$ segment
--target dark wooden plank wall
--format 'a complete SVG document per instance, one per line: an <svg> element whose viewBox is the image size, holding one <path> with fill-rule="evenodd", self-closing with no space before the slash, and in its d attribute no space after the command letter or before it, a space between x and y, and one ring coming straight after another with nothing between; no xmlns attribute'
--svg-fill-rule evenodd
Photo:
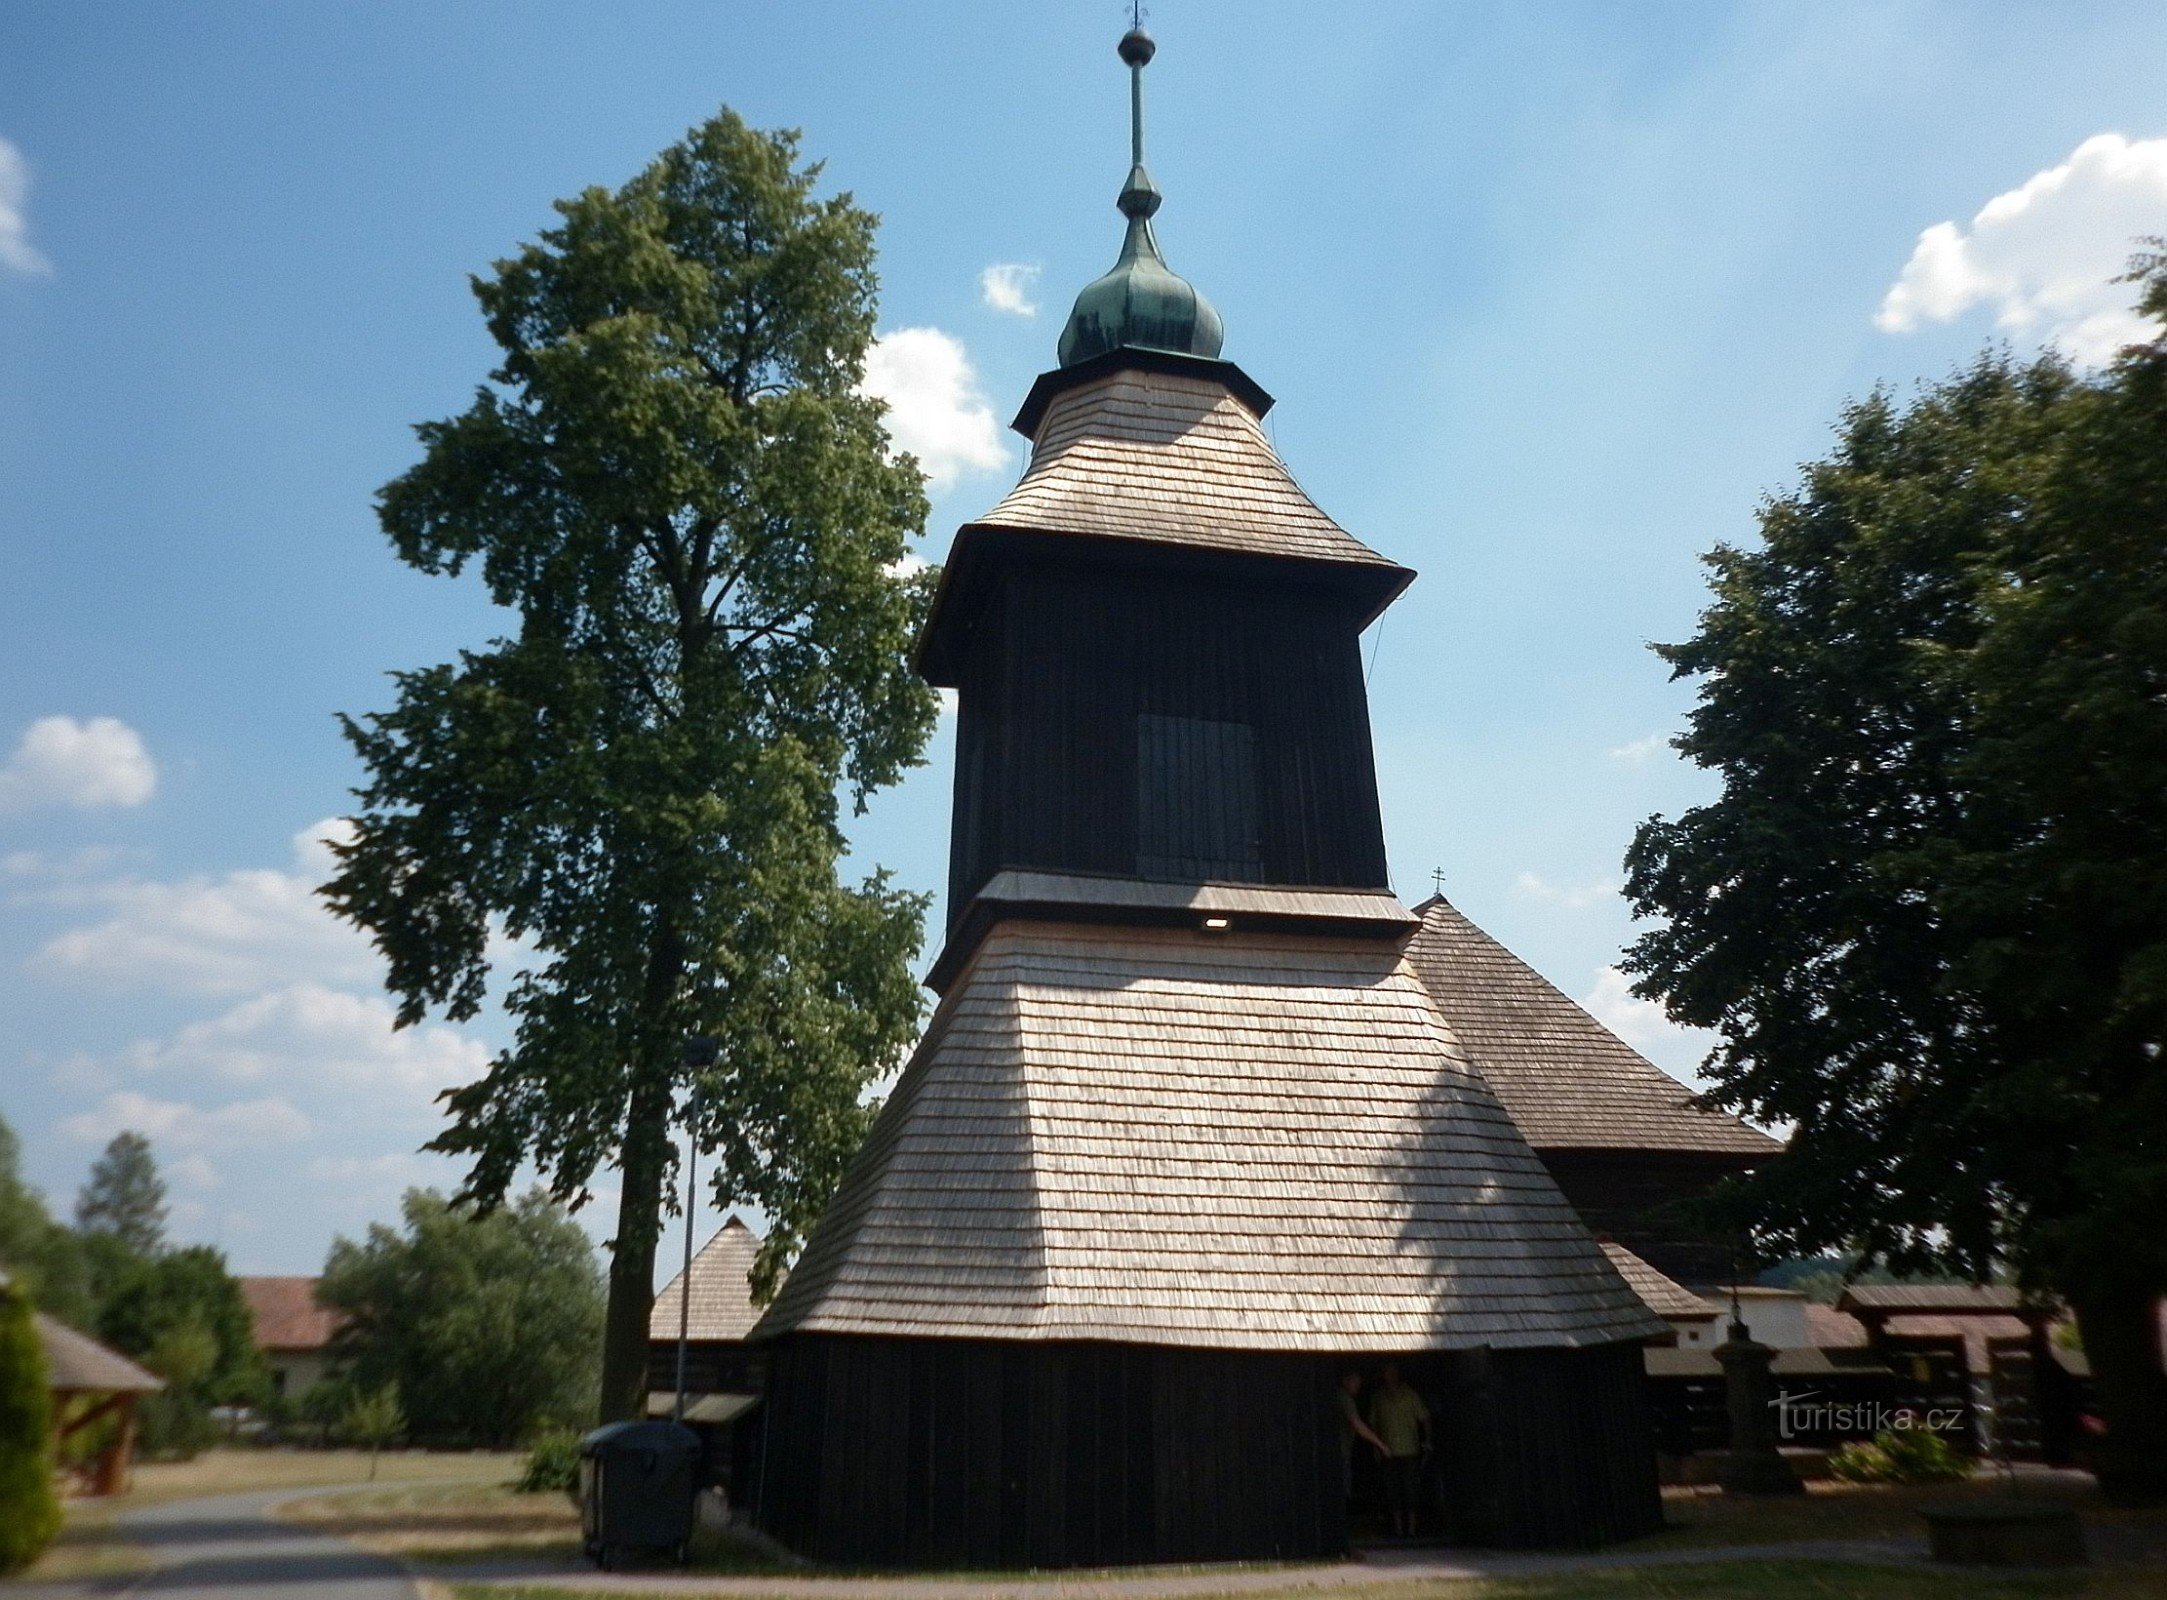
<svg viewBox="0 0 2167 1600"><path fill-rule="evenodd" d="M775 1345L752 1508L757 1524L789 1546L826 1563L883 1566L1023 1568L1326 1557L1346 1548L1346 1510L1333 1384L1346 1363L1326 1358L1113 1345L1057 1345L796 1335ZM1648 1403L1638 1346L1583 1351L1477 1352L1409 1358L1404 1364L1438 1419L1437 1501L1441 1527L1458 1542L1511 1547L1586 1547L1654 1531L1662 1521Z"/></svg>
<svg viewBox="0 0 2167 1600"><path fill-rule="evenodd" d="M695 1339L688 1341L686 1369L688 1393L696 1394L758 1392L760 1384L758 1365L752 1350L741 1341L706 1341ZM648 1386L651 1392L675 1392L677 1347L675 1340L650 1340L648 1357Z"/></svg>
<svg viewBox="0 0 2167 1600"><path fill-rule="evenodd" d="M1224 735L1201 742L1182 764L1185 786L1204 805L1246 785L1255 793L1257 860L1225 875L1290 886L1386 887L1387 878L1355 606L1338 595L1243 578L1239 565L1215 574L1092 566L1049 559L1013 562L989 581L987 608L963 666L949 906L954 918L993 871L1019 867L1145 876L1139 833L1139 716L1249 727L1254 741ZM1239 766L1219 779L1195 765L1220 757ZM1208 839L1218 819L1205 818L1193 832Z"/></svg>
<svg viewBox="0 0 2167 1600"><path fill-rule="evenodd" d="M1653 1532L1663 1524L1651 1414L1640 1347L1624 1345L1585 1350L1472 1351L1408 1362L1409 1379L1429 1396L1438 1434L1438 1513L1455 1542L1498 1547L1555 1548L1593 1547Z"/></svg>
<svg viewBox="0 0 2167 1600"><path fill-rule="evenodd" d="M1624 1245L1655 1268L1692 1288L1728 1283L1732 1252L1727 1240L1698 1226L1685 1207L1707 1195L1722 1178L1748 1164L1738 1159L1656 1151L1550 1150L1539 1151L1546 1168L1591 1232Z"/></svg>
<svg viewBox="0 0 2167 1600"><path fill-rule="evenodd" d="M1344 1505L1328 1368L1314 1358L1176 1351L1123 1345L1040 1345L797 1335L778 1343L771 1372L753 1507L759 1525L793 1548L830 1564L1020 1568L1324 1556L1345 1548Z"/></svg>

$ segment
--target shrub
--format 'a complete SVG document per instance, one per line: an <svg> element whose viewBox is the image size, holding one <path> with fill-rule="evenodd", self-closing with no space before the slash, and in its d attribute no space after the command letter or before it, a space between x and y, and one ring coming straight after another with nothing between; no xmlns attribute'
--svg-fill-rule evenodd
<svg viewBox="0 0 2167 1600"><path fill-rule="evenodd" d="M186 1461L219 1442L222 1432L209 1407L191 1393L172 1386L143 1398L138 1411L140 1432L138 1446L143 1458L164 1461Z"/></svg>
<svg viewBox="0 0 2167 1600"><path fill-rule="evenodd" d="M54 1487L50 1446L51 1414L43 1354L27 1299L0 1284L0 1576L22 1569L37 1557L58 1531L62 1514Z"/></svg>
<svg viewBox="0 0 2167 1600"><path fill-rule="evenodd" d="M580 1435L570 1430L552 1430L537 1435L516 1488L523 1493L561 1492L577 1493Z"/></svg>
<svg viewBox="0 0 2167 1600"><path fill-rule="evenodd" d="M1870 1443L1853 1441L1831 1453L1828 1465L1832 1476L1852 1483L1924 1483L1954 1481L1971 1476L1972 1464L1953 1449L1942 1436L1928 1429L1908 1427L1883 1431Z"/></svg>

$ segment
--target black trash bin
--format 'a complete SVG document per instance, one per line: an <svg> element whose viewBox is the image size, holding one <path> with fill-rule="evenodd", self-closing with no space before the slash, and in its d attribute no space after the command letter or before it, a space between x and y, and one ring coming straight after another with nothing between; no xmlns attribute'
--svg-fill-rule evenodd
<svg viewBox="0 0 2167 1600"><path fill-rule="evenodd" d="M666 1554L682 1561L690 1538L702 1445L693 1430L670 1421L630 1421L605 1425L585 1435L580 1445L580 1500L584 1549L589 1558L605 1569L633 1553Z"/></svg>

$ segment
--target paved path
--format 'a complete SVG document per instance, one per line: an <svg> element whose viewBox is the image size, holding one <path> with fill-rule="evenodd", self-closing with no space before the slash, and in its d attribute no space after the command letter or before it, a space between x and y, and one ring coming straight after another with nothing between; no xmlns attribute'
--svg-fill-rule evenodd
<svg viewBox="0 0 2167 1600"><path fill-rule="evenodd" d="M369 1485L267 1491L179 1501L125 1513L121 1523L155 1563L148 1573L75 1584L26 1585L0 1590L10 1600L86 1600L99 1596L185 1600L419 1600L419 1592L398 1562L364 1551L341 1540L273 1519L268 1508L283 1501Z"/></svg>

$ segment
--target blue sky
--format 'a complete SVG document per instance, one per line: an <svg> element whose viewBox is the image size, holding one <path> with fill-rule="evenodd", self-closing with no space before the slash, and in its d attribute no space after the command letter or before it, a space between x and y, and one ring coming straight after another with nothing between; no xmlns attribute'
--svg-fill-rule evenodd
<svg viewBox="0 0 2167 1600"><path fill-rule="evenodd" d="M313 1270L332 1236L389 1215L404 1184L456 1176L413 1151L434 1126L429 1091L476 1068L490 1030L389 1033L369 953L310 904L314 827L342 810L355 773L331 714L386 704L385 671L435 661L502 628L476 589L399 567L373 525L371 492L415 459L411 424L459 410L492 361L465 279L550 222L553 197L623 178L721 102L758 124L798 126L835 181L884 216L881 374L902 436L939 468L928 552L1007 488L1023 459L1004 422L1051 353L1069 298L1114 257L1125 148L1121 5L452 3L98 8L20 0L0 16L0 1111L24 1135L31 1177L64 1206L103 1137L124 1124L150 1131L173 1179L176 1236L221 1243L241 1270ZM1280 398L1273 434L1302 483L1346 528L1422 574L1374 636L1373 713L1395 883L1411 901L1439 870L1462 907L1673 1070L1689 1074L1698 1045L1620 998L1611 965L1631 928L1614 884L1634 823L1708 792L1662 745L1688 703L1644 645L1685 635L1702 598L1698 552L1752 534L1754 505L1821 450L1845 399L1943 373L1992 337L2095 357L2133 327L2111 276L2134 234L2167 230L2167 9L2154 4L1296 5L1165 0L1152 8L1151 150L1166 253L1222 310L1229 355ZM945 870L946 742L855 830L856 853L932 890Z"/></svg>

